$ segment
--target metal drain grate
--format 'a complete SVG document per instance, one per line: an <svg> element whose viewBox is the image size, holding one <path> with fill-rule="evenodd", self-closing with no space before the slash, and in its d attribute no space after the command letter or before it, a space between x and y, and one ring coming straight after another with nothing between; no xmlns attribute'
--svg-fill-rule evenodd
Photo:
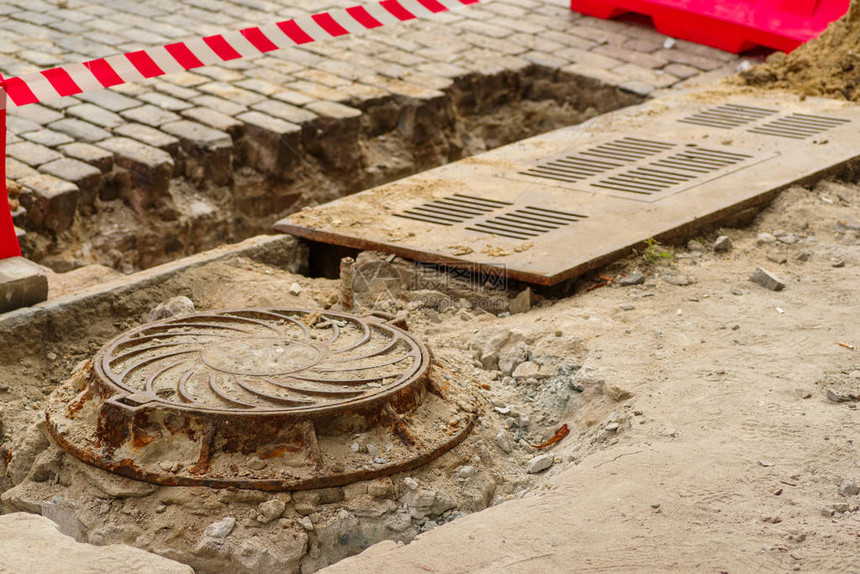
<svg viewBox="0 0 860 574"><path fill-rule="evenodd" d="M752 133L798 139L805 139L850 122L848 119L795 113L787 116L748 130Z"/></svg>
<svg viewBox="0 0 860 574"><path fill-rule="evenodd" d="M393 215L398 217L426 222L441 225L449 226L467 221L474 218L487 214L498 209L512 205L511 203L458 194L454 194L446 198L432 201Z"/></svg>
<svg viewBox="0 0 860 574"><path fill-rule="evenodd" d="M733 104L725 104L700 112L699 112L678 120L679 122L701 126L728 129L747 124L777 113L776 110L767 109L750 106Z"/></svg>
<svg viewBox="0 0 860 574"><path fill-rule="evenodd" d="M593 118L586 123L543 134L395 182L292 215L277 223L275 229L314 241L319 249L325 244L393 253L409 259L548 286L582 275L627 254L650 237L662 241L682 239L733 214L768 203L779 190L858 158L855 142L860 118L860 105L823 98L787 99L777 93L737 94L721 88L660 97L646 104ZM510 204L503 208L443 227L391 216L449 197L453 192ZM379 204L390 206L388 210L377 210Z"/></svg>
<svg viewBox="0 0 860 574"><path fill-rule="evenodd" d="M195 314L146 325L117 337L98 352L95 358L50 397L47 409L48 430L60 446L87 463L137 479L168 485L240 486L268 490L288 490L334 486L409 469L431 460L459 443L470 431L473 417L459 405L469 405L469 396L442 393L425 347L385 318L290 309L249 309ZM390 443L381 459L350 451L357 434L373 435L373 440ZM172 450L170 464L163 464L163 453ZM451 419L463 420L461 425L452 428Z"/></svg>
<svg viewBox="0 0 860 574"><path fill-rule="evenodd" d="M578 155L567 156L524 170L522 174L546 179L574 183L648 157L661 153L674 147L674 144L629 137L627 137L585 150Z"/></svg>
<svg viewBox="0 0 860 574"><path fill-rule="evenodd" d="M652 195L658 193L679 191L695 180L706 174L710 174L736 165L752 158L751 155L701 148L690 146L686 151L674 154L662 159L648 163L644 166L623 172L590 185L614 191L643 195Z"/></svg>
<svg viewBox="0 0 860 574"><path fill-rule="evenodd" d="M527 240L555 230L586 218L587 216L573 213L531 206L527 206L473 225L465 229L511 238Z"/></svg>

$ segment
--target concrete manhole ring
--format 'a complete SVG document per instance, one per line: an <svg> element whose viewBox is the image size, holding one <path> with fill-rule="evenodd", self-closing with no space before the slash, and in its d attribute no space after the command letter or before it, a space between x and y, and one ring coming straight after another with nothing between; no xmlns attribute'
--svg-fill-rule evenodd
<svg viewBox="0 0 860 574"><path fill-rule="evenodd" d="M126 332L107 343L85 367L70 378L49 398L46 413L48 431L60 446L83 461L109 471L159 484L225 486L274 490L292 490L340 485L414 468L446 452L465 438L474 424L474 399L465 388L443 382L425 346L384 317L293 309L244 309L193 314L156 322ZM373 453L354 451L353 443L379 445Z"/></svg>

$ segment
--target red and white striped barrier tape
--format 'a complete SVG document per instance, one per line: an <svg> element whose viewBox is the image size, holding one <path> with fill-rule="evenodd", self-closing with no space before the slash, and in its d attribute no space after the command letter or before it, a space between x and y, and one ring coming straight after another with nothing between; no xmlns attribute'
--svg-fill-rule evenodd
<svg viewBox="0 0 860 574"><path fill-rule="evenodd" d="M215 35L85 62L62 66L36 73L4 80L0 74L0 156L4 160L0 177L0 259L21 255L10 211L5 204L5 142L7 97L12 106L22 106L139 81L167 74L262 54L280 49L360 32L392 24L430 16L470 5L486 3L491 0L383 0L379 3L350 7L224 34Z"/></svg>
<svg viewBox="0 0 860 574"><path fill-rule="evenodd" d="M0 128L4 128L0 132L0 158L3 162L0 166L0 260L11 257L21 256L21 252L7 200L7 193L5 176L6 126L6 111L5 106L6 94L0 87ZM0 82L2 82L2 74L0 74Z"/></svg>
<svg viewBox="0 0 860 574"><path fill-rule="evenodd" d="M470 5L485 3L490 0L384 0L379 3L350 7L238 31L206 37L50 69L41 72L8 79L3 82L11 104L21 106L138 81L167 74L246 57L255 56L280 49L360 32L396 23L430 16Z"/></svg>

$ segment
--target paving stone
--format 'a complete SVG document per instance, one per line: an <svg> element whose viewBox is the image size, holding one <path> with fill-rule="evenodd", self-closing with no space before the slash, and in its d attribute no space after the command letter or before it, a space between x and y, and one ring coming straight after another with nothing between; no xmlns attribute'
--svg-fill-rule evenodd
<svg viewBox="0 0 860 574"><path fill-rule="evenodd" d="M89 103L84 103L66 109L67 114L101 127L110 129L121 125L124 121L122 117L110 111Z"/></svg>
<svg viewBox="0 0 860 574"><path fill-rule="evenodd" d="M22 206L27 210L27 221L37 230L45 230L58 233L69 229L73 223L78 201L79 190L76 185L47 174L40 174L23 178L19 182L23 189L19 197Z"/></svg>
<svg viewBox="0 0 860 574"><path fill-rule="evenodd" d="M676 39L675 48L681 51L726 63L737 59L737 55L715 48L680 39Z"/></svg>
<svg viewBox="0 0 860 574"><path fill-rule="evenodd" d="M546 29L546 24L536 19L522 19L518 20L506 17L498 16L487 20L487 23L508 29L513 32L522 32L530 34L539 34Z"/></svg>
<svg viewBox="0 0 860 574"><path fill-rule="evenodd" d="M20 134L37 130L41 127L38 123L11 114L7 116L7 122L6 127L8 131L14 134Z"/></svg>
<svg viewBox="0 0 860 574"><path fill-rule="evenodd" d="M46 300L48 295L48 281L44 268L22 257L13 257L0 260L0 313L6 312L23 307L31 306Z"/></svg>
<svg viewBox="0 0 860 574"><path fill-rule="evenodd" d="M17 53L16 56L41 68L48 68L57 66L63 63L63 59L61 56L54 54L50 54L36 50L22 50Z"/></svg>
<svg viewBox="0 0 860 574"><path fill-rule="evenodd" d="M351 86L349 90L351 97L343 101L351 103L358 102L371 102L387 96L391 93L381 86L373 86L357 83Z"/></svg>
<svg viewBox="0 0 860 574"><path fill-rule="evenodd" d="M653 70L634 65L635 64L624 63L611 71L623 77L627 82L636 81L650 84L658 88L664 88L672 85L678 81L677 77L665 73L660 70Z"/></svg>
<svg viewBox="0 0 860 574"><path fill-rule="evenodd" d="M266 100L252 106L252 109L291 123L300 124L314 120L317 116L313 112L282 102L274 100Z"/></svg>
<svg viewBox="0 0 860 574"><path fill-rule="evenodd" d="M618 45L607 45L595 47L593 52L601 54L646 68L659 69L670 62L658 53L643 53L631 50Z"/></svg>
<svg viewBox="0 0 860 574"><path fill-rule="evenodd" d="M255 92L268 97L282 90L284 85L274 83L260 79L254 78L249 78L235 83L235 85L245 90Z"/></svg>
<svg viewBox="0 0 860 574"><path fill-rule="evenodd" d="M648 41L657 43L661 46L668 37L650 26L633 24L624 30L624 34L630 38Z"/></svg>
<svg viewBox="0 0 860 574"><path fill-rule="evenodd" d="M332 88L337 88L347 86L351 84L350 80L325 71L313 69L309 69L300 71L293 74L295 78L317 83Z"/></svg>
<svg viewBox="0 0 860 574"><path fill-rule="evenodd" d="M623 64L621 60L585 50L577 48L567 48L556 53L556 55L566 59L574 63L591 67L597 70L611 70Z"/></svg>
<svg viewBox="0 0 860 574"><path fill-rule="evenodd" d="M645 97L652 93L655 89L654 85L649 83L637 80L633 80L631 81L623 82L618 87L623 90L640 96Z"/></svg>
<svg viewBox="0 0 860 574"><path fill-rule="evenodd" d="M229 134L193 121L181 120L176 122L165 124L162 129L180 140L182 148L187 155L188 159L185 164L186 176L197 181L207 180L217 185L228 185L232 180L233 143Z"/></svg>
<svg viewBox="0 0 860 574"><path fill-rule="evenodd" d="M749 280L761 286L773 291L780 291L785 288L785 283L772 273L760 267L759 267L750 275Z"/></svg>
<svg viewBox="0 0 860 574"><path fill-rule="evenodd" d="M263 101L265 97L258 93L247 90L222 82L212 82L206 84L198 85L195 89L237 104L250 107L253 104Z"/></svg>
<svg viewBox="0 0 860 574"><path fill-rule="evenodd" d="M180 101L189 102L194 98L203 94L191 88L187 88L171 84L164 81L159 81L152 84L155 89L160 93ZM142 101L146 101L153 96L150 95L157 92L151 92L136 97ZM193 105L189 103L189 107Z"/></svg>
<svg viewBox="0 0 860 574"><path fill-rule="evenodd" d="M202 124L217 130L228 133L232 138L237 139L243 132L244 123L219 112L206 108L195 107L181 112L182 116L196 121Z"/></svg>
<svg viewBox="0 0 860 574"><path fill-rule="evenodd" d="M569 28L568 31L572 35L587 39L602 44L611 44L621 46L630 38L623 34L602 29L596 26L598 20L590 20L587 24L583 23Z"/></svg>
<svg viewBox="0 0 860 574"><path fill-rule="evenodd" d="M290 90L283 90L276 93L272 96L273 98L295 106L303 106L312 102L317 101L314 97L304 93Z"/></svg>
<svg viewBox="0 0 860 574"><path fill-rule="evenodd" d="M151 92L139 96L140 100L158 107L162 109L174 112L178 112L193 107L193 104L183 100L163 93L155 92Z"/></svg>
<svg viewBox="0 0 860 574"><path fill-rule="evenodd" d="M75 184L79 188L78 207L90 208L98 196L102 185L102 172L97 168L87 163L71 158L64 158L40 166L39 171Z"/></svg>
<svg viewBox="0 0 860 574"><path fill-rule="evenodd" d="M549 68L561 68L569 64L569 60L542 52L532 50L522 55L523 58L537 65Z"/></svg>
<svg viewBox="0 0 860 574"><path fill-rule="evenodd" d="M208 77L189 71L184 71L182 72L177 72L169 74L166 78L169 79L170 84L188 88L192 88L198 85L206 83L210 81Z"/></svg>
<svg viewBox="0 0 860 574"><path fill-rule="evenodd" d="M45 125L63 118L63 114L46 107L39 104L31 104L15 109L9 113L9 118L16 117L33 122L40 125Z"/></svg>
<svg viewBox="0 0 860 574"><path fill-rule="evenodd" d="M467 75L468 71L463 67L448 63L441 63L437 62L435 63L425 64L418 67L417 70L430 75L436 75L454 79Z"/></svg>
<svg viewBox="0 0 860 574"><path fill-rule="evenodd" d="M7 146L6 150L7 156L18 160L31 167L37 167L42 164L62 158L61 154L47 147L28 141L23 141Z"/></svg>
<svg viewBox="0 0 860 574"><path fill-rule="evenodd" d="M210 83L213 80L226 83L242 80L243 76L239 71L213 66L202 67L194 70L196 74L209 78Z"/></svg>
<svg viewBox="0 0 860 574"><path fill-rule="evenodd" d="M347 80L353 81L362 76L372 73L377 61L372 57L357 53L351 52L342 57L344 59L329 59L317 65L317 68L338 76ZM419 60L426 61L422 56Z"/></svg>
<svg viewBox="0 0 860 574"><path fill-rule="evenodd" d="M654 53L663 57L670 62L689 65L703 71L711 71L716 69L723 65L721 61L701 56L688 52L675 49L664 50Z"/></svg>
<svg viewBox="0 0 860 574"><path fill-rule="evenodd" d="M54 147L75 141L71 137L65 134L48 129L41 129L36 131L21 134L21 138L25 139L32 142L49 147Z"/></svg>
<svg viewBox="0 0 860 574"><path fill-rule="evenodd" d="M672 63L666 66L661 70L682 80L686 80L699 74L701 72L694 67L683 64Z"/></svg>
<svg viewBox="0 0 860 574"><path fill-rule="evenodd" d="M38 173L35 169L7 155L5 159L6 177L11 180L16 180L33 175L37 175Z"/></svg>
<svg viewBox="0 0 860 574"><path fill-rule="evenodd" d="M133 123L127 123L115 129L113 134L130 138L151 146L164 150L172 155L176 153L179 147L179 140L161 130L141 124Z"/></svg>
<svg viewBox="0 0 860 574"><path fill-rule="evenodd" d="M534 35L523 33L519 33L511 36L512 40L529 49L551 54L566 47L565 45L546 38L541 35Z"/></svg>
<svg viewBox="0 0 860 574"><path fill-rule="evenodd" d="M524 16L529 12L527 8L534 7L539 4L535 2L529 2L527 6L510 3L496 2L492 2L486 6L486 11L514 18L518 18Z"/></svg>
<svg viewBox="0 0 860 574"><path fill-rule="evenodd" d="M243 153L248 159L250 165L262 172L275 175L287 174L299 159L296 151L301 141L301 127L295 124L272 117L256 111L251 111L238 115L237 119L245 123L245 135L242 141Z"/></svg>
<svg viewBox="0 0 860 574"><path fill-rule="evenodd" d="M404 81L434 90L443 91L450 89L454 85L454 81L448 78L441 77L424 74L411 74L405 77L404 76Z"/></svg>
<svg viewBox="0 0 860 574"><path fill-rule="evenodd" d="M71 96L66 97L52 100L46 102L42 102L41 106L42 105L56 111L63 110L68 107L81 103L81 101L75 97Z"/></svg>
<svg viewBox="0 0 860 574"><path fill-rule="evenodd" d="M76 142L58 147L67 156L80 160L96 167L104 173L110 172L114 164L114 154L96 146L85 143Z"/></svg>
<svg viewBox="0 0 860 574"><path fill-rule="evenodd" d="M112 112L121 112L141 105L140 101L122 94L112 89L107 90L100 90L84 93L77 95L80 100L108 110Z"/></svg>
<svg viewBox="0 0 860 574"><path fill-rule="evenodd" d="M330 88L316 83L301 80L289 84L289 90L298 91L307 95L315 100L329 100L343 103L349 100L350 96L347 92Z"/></svg>
<svg viewBox="0 0 860 574"><path fill-rule="evenodd" d="M588 50L600 44L599 42L571 34L552 30L542 32L541 37L556 42L565 46Z"/></svg>
<svg viewBox="0 0 860 574"><path fill-rule="evenodd" d="M129 174L129 189L120 190L120 194L126 193L126 197L135 208L153 204L168 193L169 185L175 164L173 159L167 152L124 137L112 137L99 143L99 146L115 154L117 165L125 169Z"/></svg>
<svg viewBox="0 0 860 574"><path fill-rule="evenodd" d="M201 107L210 109L229 116L233 116L247 111L248 107L234 103L212 95L203 95L190 100L196 105Z"/></svg>
<svg viewBox="0 0 860 574"><path fill-rule="evenodd" d="M125 119L135 121L153 127L158 127L164 124L181 119L181 117L170 111L162 109L150 104L142 106L121 112L121 114Z"/></svg>
<svg viewBox="0 0 860 574"><path fill-rule="evenodd" d="M529 51L526 47L520 45L508 38L502 39L484 36L472 33L463 34L463 39L475 46L498 53L515 55Z"/></svg>
<svg viewBox="0 0 860 574"><path fill-rule="evenodd" d="M624 42L623 47L626 49L637 52L646 53L652 53L662 48L664 43L661 41L649 40L636 38L632 38Z"/></svg>
<svg viewBox="0 0 860 574"><path fill-rule="evenodd" d="M96 126L78 119L70 118L66 118L52 123L47 126L52 129L66 134L78 141L92 143L100 141L110 137L110 133Z"/></svg>

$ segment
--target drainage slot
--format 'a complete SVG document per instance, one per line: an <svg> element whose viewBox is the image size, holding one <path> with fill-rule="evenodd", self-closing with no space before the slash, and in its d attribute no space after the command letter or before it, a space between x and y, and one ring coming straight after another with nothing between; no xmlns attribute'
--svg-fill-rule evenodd
<svg viewBox="0 0 860 574"><path fill-rule="evenodd" d="M599 145L581 152L579 156L567 156L521 171L522 175L573 183L607 172L672 149L676 144L654 141L630 137L626 137L608 143Z"/></svg>
<svg viewBox="0 0 860 574"><path fill-rule="evenodd" d="M848 119L802 114L793 114L767 123L747 131L753 133L798 139L804 139L821 133L849 122Z"/></svg>
<svg viewBox="0 0 860 574"><path fill-rule="evenodd" d="M394 215L398 217L447 226L464 222L479 216L487 214L495 210L512 205L511 203L457 194L453 195L443 199L431 201L413 208L408 209Z"/></svg>
<svg viewBox="0 0 860 574"><path fill-rule="evenodd" d="M517 239L528 239L557 229L585 218L588 216L578 214L531 206L527 206L475 224L465 229Z"/></svg>
<svg viewBox="0 0 860 574"><path fill-rule="evenodd" d="M725 129L729 129L762 119L777 112L773 110L742 105L729 104L725 104L720 106L706 110L678 120L679 122L696 125Z"/></svg>
<svg viewBox="0 0 860 574"><path fill-rule="evenodd" d="M645 166L614 175L589 185L595 187L628 193L644 194L648 195L673 189L699 178L702 175L709 174L740 163L753 157L745 154L700 148L694 148L650 163Z"/></svg>

